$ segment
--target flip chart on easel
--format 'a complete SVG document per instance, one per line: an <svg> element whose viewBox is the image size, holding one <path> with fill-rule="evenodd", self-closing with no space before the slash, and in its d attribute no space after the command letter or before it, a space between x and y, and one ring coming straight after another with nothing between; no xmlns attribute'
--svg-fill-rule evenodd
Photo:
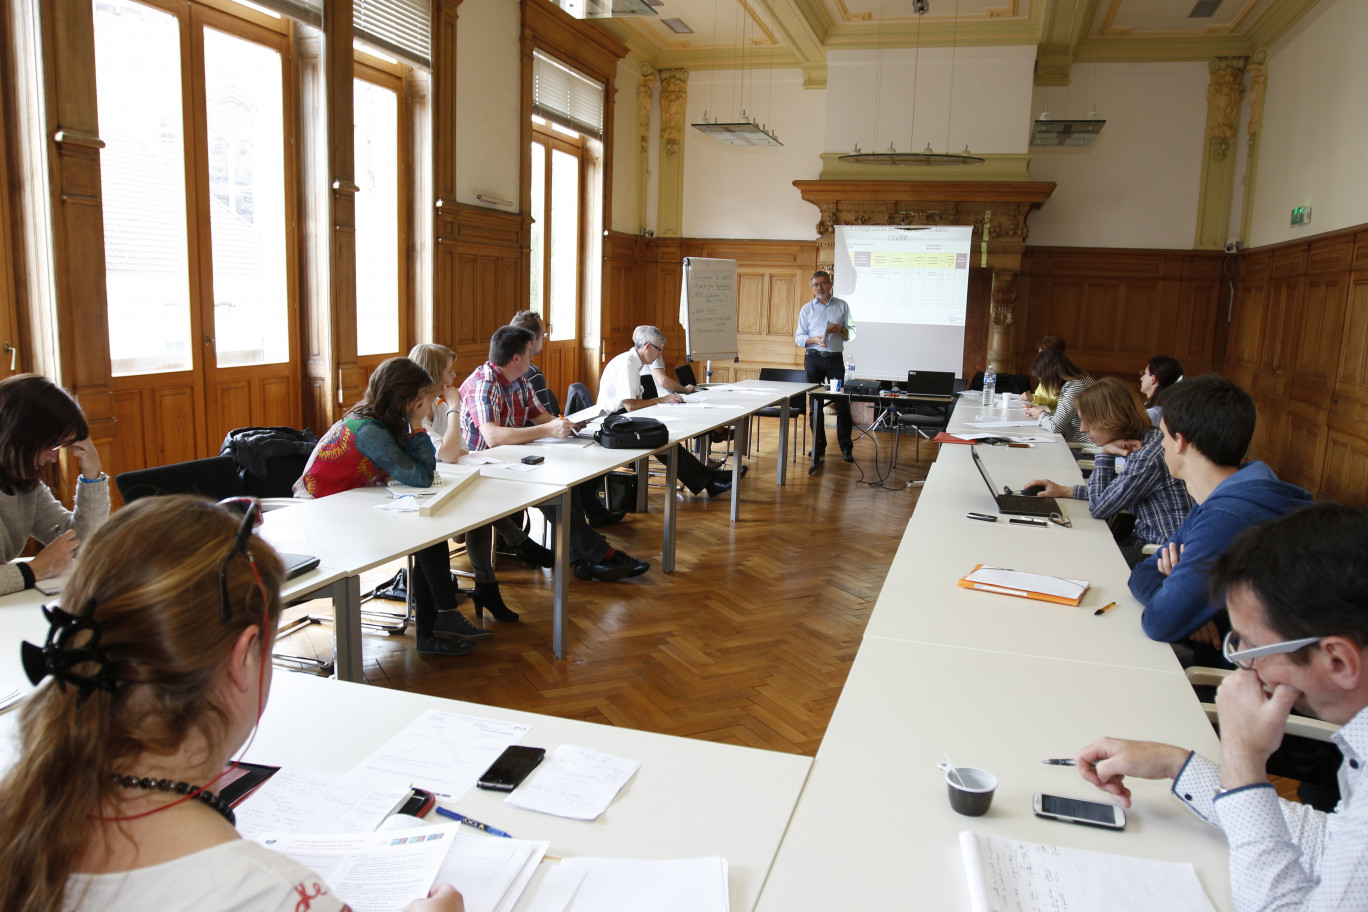
<svg viewBox="0 0 1368 912"><path fill-rule="evenodd" d="M685 354L688 360L699 361L728 359L735 360L738 355L737 328L738 322L737 261L729 259L686 257L683 262L684 273L681 286L680 321L685 329Z"/></svg>

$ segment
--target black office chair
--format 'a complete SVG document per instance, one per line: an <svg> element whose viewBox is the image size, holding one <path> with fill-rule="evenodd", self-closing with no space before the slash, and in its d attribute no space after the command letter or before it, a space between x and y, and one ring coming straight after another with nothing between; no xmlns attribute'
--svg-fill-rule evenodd
<svg viewBox="0 0 1368 912"><path fill-rule="evenodd" d="M806 419L808 396L804 393L790 397L789 403L789 416L791 421L798 421L802 427L802 452L807 450L806 439L807 423ZM760 368L759 381L806 382L806 373L804 369ZM752 425L758 429L758 418L781 418L781 406L775 405L758 410L752 417L757 420ZM758 434L751 434L750 439L759 450ZM797 462L799 448L793 448L792 460Z"/></svg>
<svg viewBox="0 0 1368 912"><path fill-rule="evenodd" d="M578 382L574 382L569 385L566 396L566 414L571 415L593 406L595 402L594 398L586 385Z"/></svg>
<svg viewBox="0 0 1368 912"><path fill-rule="evenodd" d="M697 386L698 382L690 364L686 363L676 367L675 370L676 377L679 383L684 386Z"/></svg>
<svg viewBox="0 0 1368 912"><path fill-rule="evenodd" d="M1020 374L998 373L996 380L995 389L999 394L1004 392L1019 394L1034 390L1035 386L1032 382L1029 375ZM984 371L978 371L973 376L967 388L971 390L981 391L983 389Z"/></svg>
<svg viewBox="0 0 1368 912"><path fill-rule="evenodd" d="M177 494L196 494L215 500L244 495L242 480L238 474L236 463L232 456L218 456L120 473L113 479L125 503L131 503L144 497Z"/></svg>

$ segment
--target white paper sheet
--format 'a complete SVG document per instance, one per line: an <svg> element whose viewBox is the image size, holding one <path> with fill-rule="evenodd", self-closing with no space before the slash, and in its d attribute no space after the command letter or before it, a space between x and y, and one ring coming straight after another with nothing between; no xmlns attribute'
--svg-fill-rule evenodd
<svg viewBox="0 0 1368 912"><path fill-rule="evenodd" d="M583 869L567 867L558 863L544 863L527 892L527 901L519 912L567 912L586 874Z"/></svg>
<svg viewBox="0 0 1368 912"><path fill-rule="evenodd" d="M497 912L502 909L511 909L526 887L549 847L549 843L478 835L466 828L467 832L459 833L436 876L435 883L450 883L462 894L466 912Z"/></svg>
<svg viewBox="0 0 1368 912"><path fill-rule="evenodd" d="M719 857L679 860L643 860L608 858L573 858L562 861L560 866L571 871L583 871L585 876L569 908L570 912L725 912L729 909L728 867L726 859Z"/></svg>
<svg viewBox="0 0 1368 912"><path fill-rule="evenodd" d="M284 766L236 808L237 828L245 838L254 839L266 832L289 833L356 833L374 830L407 794L411 786L407 778L390 776L370 777L348 773L337 773Z"/></svg>
<svg viewBox="0 0 1368 912"><path fill-rule="evenodd" d="M470 789L478 778L508 746L518 741L530 730L530 726L428 710L356 766L353 771L373 776L399 776L407 779L411 785L432 791L440 797L458 798Z"/></svg>
<svg viewBox="0 0 1368 912"><path fill-rule="evenodd" d="M508 796L506 803L529 810L580 820L594 820L606 810L614 798L640 767L638 761L613 756L573 745L560 745L534 772L531 777Z"/></svg>
<svg viewBox="0 0 1368 912"><path fill-rule="evenodd" d="M496 464L502 461L494 457L484 455L478 453L466 453L460 456L458 460L458 465L473 466Z"/></svg>
<svg viewBox="0 0 1368 912"><path fill-rule="evenodd" d="M983 428L1032 427L1039 426L1035 420L1027 419L1009 419L989 418L985 416L977 416L978 420L968 422L968 426Z"/></svg>
<svg viewBox="0 0 1368 912"><path fill-rule="evenodd" d="M287 856L314 871L355 912L401 912L412 900L426 897L456 835L457 825L396 832L332 835L297 835L265 834L257 840L262 845Z"/></svg>
<svg viewBox="0 0 1368 912"><path fill-rule="evenodd" d="M965 830L959 837L969 887L971 912L1134 912L1214 912L1191 864L1158 861L1048 845L1022 842Z"/></svg>

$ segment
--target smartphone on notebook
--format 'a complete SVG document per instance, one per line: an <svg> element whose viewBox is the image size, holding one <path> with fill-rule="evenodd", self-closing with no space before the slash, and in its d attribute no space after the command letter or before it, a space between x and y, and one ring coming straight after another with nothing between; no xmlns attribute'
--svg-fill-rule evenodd
<svg viewBox="0 0 1368 912"><path fill-rule="evenodd" d="M502 791L512 791L541 763L546 749L516 745L512 745L505 750L477 781L477 787L484 789Z"/></svg>
<svg viewBox="0 0 1368 912"><path fill-rule="evenodd" d="M401 814L420 818L425 816L436 803L436 797L432 792L418 788L412 788L409 794L391 814Z"/></svg>
<svg viewBox="0 0 1368 912"><path fill-rule="evenodd" d="M1124 811L1121 807L1105 803L1038 793L1034 797L1034 814L1039 817L1080 824L1118 830L1124 829L1126 821Z"/></svg>

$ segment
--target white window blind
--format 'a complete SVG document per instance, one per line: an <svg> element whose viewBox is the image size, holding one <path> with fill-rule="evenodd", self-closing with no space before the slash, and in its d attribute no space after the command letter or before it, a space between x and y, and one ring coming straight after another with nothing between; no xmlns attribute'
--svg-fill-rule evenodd
<svg viewBox="0 0 1368 912"><path fill-rule="evenodd" d="M290 19L308 24L315 27L321 27L322 22L323 0L250 0L254 5L270 10Z"/></svg>
<svg viewBox="0 0 1368 912"><path fill-rule="evenodd" d="M409 63L431 69L430 37L431 21L431 0L353 0L353 27L356 38L368 43Z"/></svg>
<svg viewBox="0 0 1368 912"><path fill-rule="evenodd" d="M533 113L561 126L598 139L602 139L605 102L605 89L604 85L538 51L534 51L532 109Z"/></svg>

